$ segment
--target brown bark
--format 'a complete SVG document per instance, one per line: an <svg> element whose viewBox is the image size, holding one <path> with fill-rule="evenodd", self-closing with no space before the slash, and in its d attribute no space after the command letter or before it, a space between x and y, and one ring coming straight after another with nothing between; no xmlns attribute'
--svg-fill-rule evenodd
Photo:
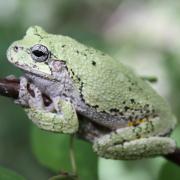
<svg viewBox="0 0 180 180"><path fill-rule="evenodd" d="M80 120L80 127L78 132L77 133L77 137L78 137L85 140L89 142L93 142L94 139L110 131L110 130L105 127L102 126L95 123L88 119L83 117L82 115L78 114L78 116ZM18 98L19 88L19 80L17 79L11 79L13 80L7 79L0 79L0 95L14 99L14 100ZM166 159L176 164L176 165L180 165L180 148L177 148L174 153L169 154L164 156ZM53 102L51 100L47 95L43 94L43 97L45 105L48 105ZM33 93L29 88L29 92L33 95Z"/></svg>

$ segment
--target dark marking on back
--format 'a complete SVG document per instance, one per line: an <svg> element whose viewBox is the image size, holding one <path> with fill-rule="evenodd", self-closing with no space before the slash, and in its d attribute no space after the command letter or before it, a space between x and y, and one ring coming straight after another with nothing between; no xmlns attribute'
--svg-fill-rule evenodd
<svg viewBox="0 0 180 180"><path fill-rule="evenodd" d="M132 88L131 87L127 88L130 90L128 91L132 91Z"/></svg>
<svg viewBox="0 0 180 180"><path fill-rule="evenodd" d="M97 105L93 105L95 106L91 106L96 109L100 107Z"/></svg>
<svg viewBox="0 0 180 180"><path fill-rule="evenodd" d="M127 106L124 107L125 112L129 109L131 109Z"/></svg>
<svg viewBox="0 0 180 180"><path fill-rule="evenodd" d="M81 78L78 76L76 76L79 82L81 81Z"/></svg>
<svg viewBox="0 0 180 180"><path fill-rule="evenodd" d="M124 113L123 112L119 112L120 115L123 116L124 116Z"/></svg>
<svg viewBox="0 0 180 180"><path fill-rule="evenodd" d="M70 70L73 76L75 75L74 71L71 69Z"/></svg>
<svg viewBox="0 0 180 180"><path fill-rule="evenodd" d="M135 100L134 99L130 99L131 103L134 104L135 102Z"/></svg>
<svg viewBox="0 0 180 180"><path fill-rule="evenodd" d="M110 111L111 112L119 112L119 109L115 108L111 108Z"/></svg>
<svg viewBox="0 0 180 180"><path fill-rule="evenodd" d="M92 61L92 65L95 66L96 66L96 62L94 61Z"/></svg>

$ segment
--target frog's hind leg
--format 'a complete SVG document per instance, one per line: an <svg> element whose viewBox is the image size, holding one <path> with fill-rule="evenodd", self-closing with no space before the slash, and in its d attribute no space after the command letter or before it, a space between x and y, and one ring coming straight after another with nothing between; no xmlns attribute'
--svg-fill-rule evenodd
<svg viewBox="0 0 180 180"><path fill-rule="evenodd" d="M103 145L100 149L100 147L97 148L97 143L94 147L95 151L101 156L105 158L115 159L128 160L139 159L147 157L151 157L161 155L163 155L174 152L175 148L175 142L171 139L167 137L150 137L148 138L144 138L127 142L120 144L116 144L112 146L107 147L106 145L105 149Z"/></svg>
<svg viewBox="0 0 180 180"><path fill-rule="evenodd" d="M157 137L159 136L144 137L142 138L134 136L135 128L130 127L126 127L128 128L119 129L115 132L113 132L95 140L93 147L94 151L100 156L106 158L115 159L128 160L139 159L147 157L151 157L161 155L163 155L174 152L176 145L173 139L172 139L168 137Z"/></svg>

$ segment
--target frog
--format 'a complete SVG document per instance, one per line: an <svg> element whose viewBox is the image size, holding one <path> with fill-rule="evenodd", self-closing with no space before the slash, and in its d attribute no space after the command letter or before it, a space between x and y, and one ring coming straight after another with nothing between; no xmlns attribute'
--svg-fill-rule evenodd
<svg viewBox="0 0 180 180"><path fill-rule="evenodd" d="M18 102L23 105L28 105L28 107L23 106L29 118L40 128L44 130L59 133L72 134L76 134L79 128L80 122L78 118L78 114L97 124L109 129L110 131L94 139L91 146L98 156L109 159L122 160L133 160L154 157L175 152L176 146L176 142L170 136L176 125L176 118L168 104L151 86L130 68L113 58L109 55L101 51L83 44L69 36L52 34L48 33L40 26L33 26L28 28L24 37L20 40L13 42L7 50L7 58L11 63L24 72L24 74L20 79L20 86ZM52 99L52 103L46 107L44 103L42 93L46 94ZM28 90L28 86L34 92L33 96Z"/></svg>

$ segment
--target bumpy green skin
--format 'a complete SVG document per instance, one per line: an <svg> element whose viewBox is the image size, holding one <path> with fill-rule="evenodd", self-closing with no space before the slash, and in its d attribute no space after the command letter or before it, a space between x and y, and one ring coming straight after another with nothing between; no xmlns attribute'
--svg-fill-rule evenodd
<svg viewBox="0 0 180 180"><path fill-rule="evenodd" d="M48 112L42 109L38 109L32 108L31 109L27 108L24 110L27 112L28 116L39 128L49 131L65 133L70 134L76 132L78 129L78 123L77 116L75 111L71 105L70 102L59 100L59 105L61 108L61 113L56 113Z"/></svg>
<svg viewBox="0 0 180 180"><path fill-rule="evenodd" d="M93 148L100 156L113 159L135 159L154 156L169 153L174 151L176 146L174 140L166 136L170 134L170 131L174 129L176 122L175 116L174 118L169 107L166 103L149 85L140 78L137 77L131 70L126 67L102 52L86 46L69 37L58 35L49 34L47 33L39 27L35 26L28 29L26 36L22 40L14 42L10 47L7 54L9 61L25 71L29 71L40 76L50 80L50 81L54 79L52 75L50 67L47 63L38 63L33 60L28 52L29 48L37 44L42 44L48 48L51 52L51 59L61 60L65 61L71 78L75 87L80 90L81 97L83 97L83 101L90 107L94 107L98 113L103 112L113 117L115 115L124 117L128 117L126 121L118 122L112 122L112 129L116 129L111 133L99 138L95 140ZM70 110L74 105L64 114L64 119L60 121L56 118L58 124L56 128L56 123L52 123L55 115L52 112L42 113L38 110L34 109L28 109L29 116L33 121L35 118L35 122L39 127L47 130L68 133L72 133L76 131L78 126L78 121L72 125L68 123L67 119L75 112ZM63 126L66 126L64 131L61 127L61 121ZM15 49L16 45L19 48L18 53ZM44 127L47 120L48 128ZM98 123L102 124L101 118ZM60 108L64 107L62 103ZM136 123L140 121L141 119L141 123Z"/></svg>

